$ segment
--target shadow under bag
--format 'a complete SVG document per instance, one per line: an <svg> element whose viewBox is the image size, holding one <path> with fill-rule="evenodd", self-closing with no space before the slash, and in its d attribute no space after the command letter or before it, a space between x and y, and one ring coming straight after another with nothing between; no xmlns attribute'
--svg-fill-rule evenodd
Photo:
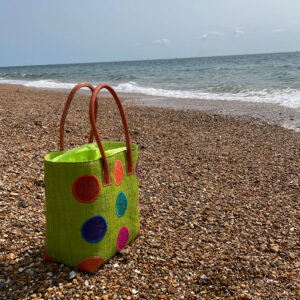
<svg viewBox="0 0 300 300"><path fill-rule="evenodd" d="M138 148L137 144L131 144L128 126L122 105L115 91L109 85L101 84L94 88L90 83L80 83L73 88L67 100L61 120L60 131L60 152L49 152L45 157L44 162L46 194L46 218L45 259L59 262L89 272L93 272L135 238L139 231L138 192ZM89 144L65 151L63 137L65 119L71 102L75 94L81 87L88 87L93 93L90 100L89 111L91 130ZM126 138L126 143L114 141L101 141L96 125L96 120L98 108L97 95L102 88L108 90L116 102L121 116ZM92 143L94 136L97 143Z"/></svg>

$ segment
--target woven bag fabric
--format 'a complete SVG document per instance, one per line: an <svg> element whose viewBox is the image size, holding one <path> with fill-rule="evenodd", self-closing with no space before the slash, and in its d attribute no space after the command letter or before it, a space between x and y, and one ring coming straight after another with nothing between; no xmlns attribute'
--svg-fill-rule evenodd
<svg viewBox="0 0 300 300"><path fill-rule="evenodd" d="M88 272L93 272L118 251L122 249L136 237L139 231L139 214L137 206L138 196L138 146L130 143L128 126L121 103L112 88L104 84L100 85L95 88L88 86L93 92L90 104L90 117L92 129L89 142L95 137L97 141L87 149L99 147L98 158L86 160L82 160L82 153L79 162L75 157L64 161L58 158L68 153L63 148L63 126L68 108L76 91L81 87L87 86L87 83L81 83L72 90L66 104L61 124L60 151L47 154L44 161L46 196L46 219L45 258L49 260L54 260ZM102 142L96 127L97 99L98 92L105 87L112 94L118 105L121 114L126 136L126 143L111 141Z"/></svg>

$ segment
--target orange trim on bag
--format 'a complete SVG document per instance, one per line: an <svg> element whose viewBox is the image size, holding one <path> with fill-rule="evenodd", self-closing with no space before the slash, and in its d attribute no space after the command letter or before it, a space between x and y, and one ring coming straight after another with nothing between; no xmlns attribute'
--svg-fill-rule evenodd
<svg viewBox="0 0 300 300"><path fill-rule="evenodd" d="M87 272L92 273L96 270L103 264L104 264L104 259L100 257L90 257L92 258L87 258L83 260L77 265L77 269Z"/></svg>

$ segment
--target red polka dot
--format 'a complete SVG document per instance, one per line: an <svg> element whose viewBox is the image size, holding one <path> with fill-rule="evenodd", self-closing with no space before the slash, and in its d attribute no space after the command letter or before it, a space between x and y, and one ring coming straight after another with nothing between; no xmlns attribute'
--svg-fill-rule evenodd
<svg viewBox="0 0 300 300"><path fill-rule="evenodd" d="M98 198L100 191L100 185L99 181L96 176L92 175L87 175L79 177L74 183L73 186L73 195L77 201L84 203L90 203L94 201Z"/></svg>
<svg viewBox="0 0 300 300"><path fill-rule="evenodd" d="M87 272L91 273L98 269L103 263L104 265L104 259L100 257L90 257L92 258L87 258L83 260L77 265L77 269Z"/></svg>
<svg viewBox="0 0 300 300"><path fill-rule="evenodd" d="M46 249L44 252L44 260L47 261L55 261L50 255Z"/></svg>
<svg viewBox="0 0 300 300"><path fill-rule="evenodd" d="M115 183L117 186L120 185L123 179L124 173L124 169L121 161L119 160L118 159L115 163L114 168L114 177Z"/></svg>
<svg viewBox="0 0 300 300"><path fill-rule="evenodd" d="M129 231L128 227L124 226L119 232L117 240L117 250L119 251L125 247L129 238Z"/></svg>

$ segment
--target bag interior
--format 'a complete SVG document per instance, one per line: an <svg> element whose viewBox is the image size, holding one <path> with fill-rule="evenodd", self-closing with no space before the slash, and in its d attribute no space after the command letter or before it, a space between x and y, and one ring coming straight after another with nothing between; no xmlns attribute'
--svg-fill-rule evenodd
<svg viewBox="0 0 300 300"><path fill-rule="evenodd" d="M99 149L97 143L90 143L66 151L58 152L53 152L46 155L45 160L53 162L82 162L87 161L96 160L101 158L101 154ZM107 158L108 157L114 155L120 152L126 151L126 144L122 142L115 142L103 141L102 144ZM136 145L132 145L133 149Z"/></svg>

